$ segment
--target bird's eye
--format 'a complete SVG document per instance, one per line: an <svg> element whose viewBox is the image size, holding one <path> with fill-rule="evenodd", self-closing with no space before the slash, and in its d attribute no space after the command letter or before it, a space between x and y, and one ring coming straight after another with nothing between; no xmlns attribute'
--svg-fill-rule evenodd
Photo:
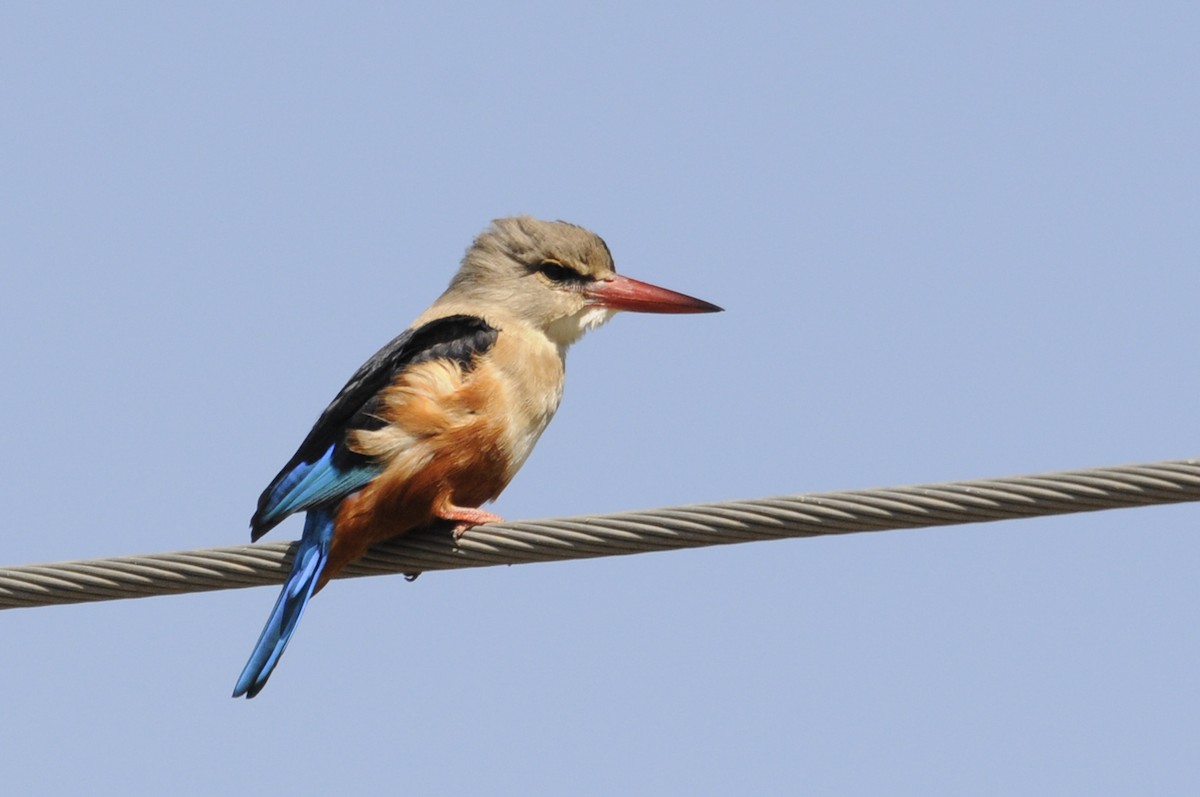
<svg viewBox="0 0 1200 797"><path fill-rule="evenodd" d="M584 278L579 273L556 262L552 261L544 261L539 264L538 270L552 281L558 283L562 283L579 281Z"/></svg>

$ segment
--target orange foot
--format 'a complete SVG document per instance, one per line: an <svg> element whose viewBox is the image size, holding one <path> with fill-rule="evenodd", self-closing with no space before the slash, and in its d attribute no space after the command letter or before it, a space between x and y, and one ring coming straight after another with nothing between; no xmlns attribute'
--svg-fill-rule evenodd
<svg viewBox="0 0 1200 797"><path fill-rule="evenodd" d="M480 525L503 521L503 517L478 508L469 508L447 505L434 513L437 518L456 522L453 533L455 540L460 539L470 528Z"/></svg>

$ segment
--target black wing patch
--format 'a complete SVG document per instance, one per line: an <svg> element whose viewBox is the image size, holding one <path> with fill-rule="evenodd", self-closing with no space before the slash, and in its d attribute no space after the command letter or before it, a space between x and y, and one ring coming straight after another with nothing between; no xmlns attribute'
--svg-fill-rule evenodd
<svg viewBox="0 0 1200 797"><path fill-rule="evenodd" d="M345 429L375 430L384 425L377 413L381 390L392 382L397 372L427 361L442 359L454 361L467 373L474 368L476 357L491 348L499 332L478 317L458 315L432 321L417 329L408 331L397 338L360 369L361 374L378 357L407 335L411 336L401 345L410 356L402 357L398 364L381 369L386 373L380 383L371 390L368 397L345 424ZM323 446L319 443L314 447L323 451ZM320 419L313 431L322 425Z"/></svg>
<svg viewBox="0 0 1200 797"><path fill-rule="evenodd" d="M494 343L499 331L480 318L466 315L455 315L431 321L418 328L406 330L378 351L359 368L317 420L293 459L310 461L324 454L330 444L337 443L347 430L357 428L378 428L380 422L369 419L363 410L373 403L378 393L392 382L398 372L418 363L440 358L455 360L465 368L472 368L474 357L487 351ZM360 416L362 424L351 423Z"/></svg>
<svg viewBox="0 0 1200 797"><path fill-rule="evenodd" d="M343 471L365 463L367 458L350 450L344 444L347 431L358 429L377 429L384 423L376 416L378 394L393 381L398 373L411 366L435 359L447 359L457 362L466 370L473 368L477 357L490 349L500 332L481 318L467 315L453 315L431 321L421 327L406 330L383 347L361 366L322 413L287 465L276 476L260 497L257 510L251 520L252 539L256 540L280 521L283 517L268 517L275 490L300 464L316 462L333 447L333 464Z"/></svg>

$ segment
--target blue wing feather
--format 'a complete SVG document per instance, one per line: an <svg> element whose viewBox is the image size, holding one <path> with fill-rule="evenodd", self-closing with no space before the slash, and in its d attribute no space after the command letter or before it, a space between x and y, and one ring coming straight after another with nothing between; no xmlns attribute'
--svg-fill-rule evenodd
<svg viewBox="0 0 1200 797"><path fill-rule="evenodd" d="M360 489L377 476L383 468L368 459L357 465L339 468L335 461L336 446L331 445L321 457L314 462L299 462L267 492L260 513L262 523L273 524L291 514L334 502Z"/></svg>

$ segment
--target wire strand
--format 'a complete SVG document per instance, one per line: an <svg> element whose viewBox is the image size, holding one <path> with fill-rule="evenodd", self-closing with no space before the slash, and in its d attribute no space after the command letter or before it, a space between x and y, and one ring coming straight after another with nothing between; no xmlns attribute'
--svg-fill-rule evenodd
<svg viewBox="0 0 1200 797"><path fill-rule="evenodd" d="M1200 458L1022 476L688 505L631 512L491 524L474 528L456 542L447 530L427 529L376 546L363 558L347 567L337 578L564 560L776 539L949 525L1194 501L1200 501ZM289 571L294 543L268 543L165 553L0 568L0 609L109 600L281 584Z"/></svg>

